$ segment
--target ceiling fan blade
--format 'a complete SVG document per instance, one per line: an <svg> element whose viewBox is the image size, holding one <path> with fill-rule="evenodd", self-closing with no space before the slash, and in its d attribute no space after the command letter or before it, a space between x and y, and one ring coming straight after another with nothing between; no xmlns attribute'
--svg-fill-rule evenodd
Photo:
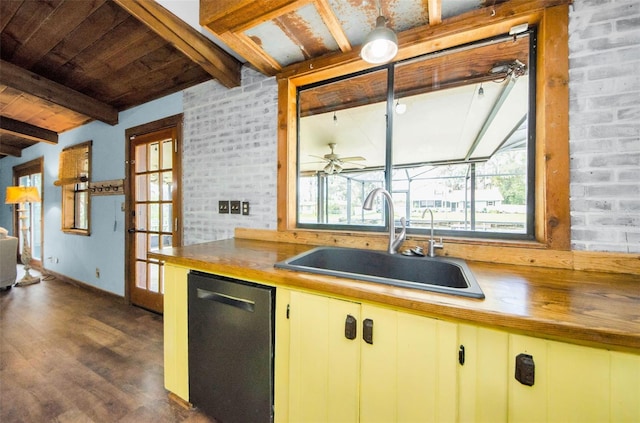
<svg viewBox="0 0 640 423"><path fill-rule="evenodd" d="M359 168L361 169L366 167L364 164L360 163L351 162L342 160L342 163L345 165L349 165L345 167L354 167Z"/></svg>
<svg viewBox="0 0 640 423"><path fill-rule="evenodd" d="M367 159L361 156L354 156L352 157L340 157L339 160L343 162L360 161L364 161Z"/></svg>
<svg viewBox="0 0 640 423"><path fill-rule="evenodd" d="M328 162L331 160L324 157L315 155L310 155L308 156L323 160L324 162Z"/></svg>

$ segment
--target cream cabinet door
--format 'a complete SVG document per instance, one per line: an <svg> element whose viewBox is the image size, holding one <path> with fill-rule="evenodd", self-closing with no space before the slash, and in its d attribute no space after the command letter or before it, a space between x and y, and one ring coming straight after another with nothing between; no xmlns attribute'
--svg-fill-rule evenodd
<svg viewBox="0 0 640 423"><path fill-rule="evenodd" d="M369 321L372 328L372 344L363 340L362 349L360 402L361 416L360 421L364 423L387 423L392 422L405 423L452 422L456 421L457 391L456 365L457 355L457 324L450 323L375 306L363 304L361 315L364 323Z"/></svg>
<svg viewBox="0 0 640 423"><path fill-rule="evenodd" d="M360 333L360 304L330 298L322 296L292 291L290 295L290 302L289 393L288 421L309 423L320 422L359 422L360 341L358 336L349 340L345 332L346 319L353 319L357 322L355 329Z"/></svg>
<svg viewBox="0 0 640 423"><path fill-rule="evenodd" d="M601 349L517 335L510 335L509 422L597 422L640 422L640 356ZM515 379L515 356L521 353L532 355L535 366L535 378L533 386L523 385Z"/></svg>
<svg viewBox="0 0 640 423"><path fill-rule="evenodd" d="M460 423L473 423L478 422L507 423L507 396L509 352L509 335L505 332L476 326L460 324L458 328L459 344L463 349L463 361L458 366L458 375L459 385L458 389L459 419Z"/></svg>
<svg viewBox="0 0 640 423"><path fill-rule="evenodd" d="M188 357L188 290L187 277L189 270L178 266L164 265L164 279L165 283L163 319L164 341L164 378L165 388L185 401L189 402Z"/></svg>

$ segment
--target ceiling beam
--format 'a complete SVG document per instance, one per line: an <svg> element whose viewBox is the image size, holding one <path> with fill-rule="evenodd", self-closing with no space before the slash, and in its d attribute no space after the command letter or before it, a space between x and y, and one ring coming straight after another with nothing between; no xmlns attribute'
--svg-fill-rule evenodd
<svg viewBox="0 0 640 423"><path fill-rule="evenodd" d="M4 60L0 60L0 83L15 89L45 100L94 119L113 125L118 124L118 110L111 106L65 86L45 78L39 75L24 69Z"/></svg>
<svg viewBox="0 0 640 423"><path fill-rule="evenodd" d="M56 132L43 128L32 125L9 118L2 116L4 117L0 117L0 133L4 133L39 142L45 142L51 144L58 144L58 135Z"/></svg>
<svg viewBox="0 0 640 423"><path fill-rule="evenodd" d="M346 52L351 51L352 47L337 17L333 12L327 0L317 0L315 4L322 19L337 43L342 52Z"/></svg>
<svg viewBox="0 0 640 423"><path fill-rule="evenodd" d="M221 48L163 7L154 0L114 0L117 4L168 42L194 62L199 65L214 78L228 88L240 86L241 80L241 63Z"/></svg>
<svg viewBox="0 0 640 423"><path fill-rule="evenodd" d="M16 157L21 157L22 150L21 148L6 144L6 143L2 141L1 137L0 136L0 156L2 155L6 155Z"/></svg>

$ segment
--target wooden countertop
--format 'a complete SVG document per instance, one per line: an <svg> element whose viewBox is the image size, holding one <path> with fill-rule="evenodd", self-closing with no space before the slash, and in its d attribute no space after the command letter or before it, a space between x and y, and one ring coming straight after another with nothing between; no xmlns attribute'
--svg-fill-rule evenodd
<svg viewBox="0 0 640 423"><path fill-rule="evenodd" d="M556 339L562 339L579 343L640 352L640 275L618 274L495 264L467 261L468 265L485 294L485 299L481 300L334 277L273 268L275 263L314 248L308 245L239 239L230 239L189 246L157 250L149 253L149 257L180 266L251 281L302 289L383 304L432 316Z"/></svg>

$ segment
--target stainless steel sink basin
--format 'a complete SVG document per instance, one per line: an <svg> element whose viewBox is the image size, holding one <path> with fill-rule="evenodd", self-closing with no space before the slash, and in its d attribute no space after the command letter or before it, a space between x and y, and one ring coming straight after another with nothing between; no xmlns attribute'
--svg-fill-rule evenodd
<svg viewBox="0 0 640 423"><path fill-rule="evenodd" d="M483 293L471 271L463 260L451 258L407 256L378 251L336 247L319 247L309 251L275 264L277 268L335 276L361 280L397 286L477 298L485 298Z"/></svg>

